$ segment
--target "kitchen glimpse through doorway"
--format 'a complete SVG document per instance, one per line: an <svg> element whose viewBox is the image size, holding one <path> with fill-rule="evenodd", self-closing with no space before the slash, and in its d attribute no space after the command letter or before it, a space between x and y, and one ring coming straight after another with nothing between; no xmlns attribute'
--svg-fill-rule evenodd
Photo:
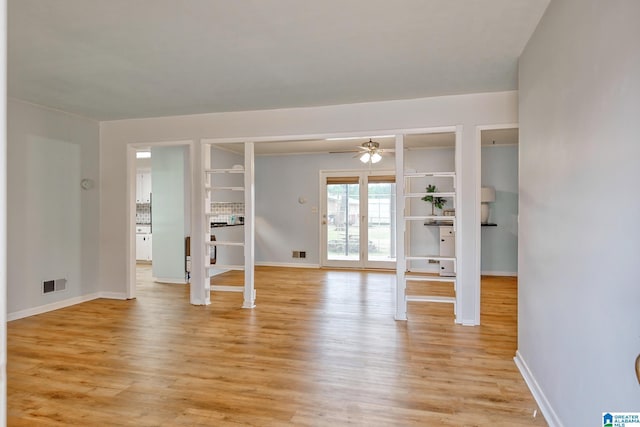
<svg viewBox="0 0 640 427"><path fill-rule="evenodd" d="M395 242L396 238L395 209L395 173L387 171L349 171L331 172L321 172L322 215L321 219L322 241L322 265L326 267L377 268L395 268L396 256Z"/></svg>

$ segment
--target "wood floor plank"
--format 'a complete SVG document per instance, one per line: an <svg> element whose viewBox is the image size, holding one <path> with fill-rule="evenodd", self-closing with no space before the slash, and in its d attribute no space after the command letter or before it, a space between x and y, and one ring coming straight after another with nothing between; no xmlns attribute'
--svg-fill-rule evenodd
<svg viewBox="0 0 640 427"><path fill-rule="evenodd" d="M353 425L380 426L546 426L536 406L513 361L517 329L517 284L514 278L482 278L482 327L455 326L450 304L409 303L408 322L393 321L393 297L395 275L391 272L295 269L261 267L256 270L257 308L249 310L240 308L242 295L234 293L214 293L210 307L190 306L188 286L153 283L148 265L139 267L136 301L97 300L8 323L8 424L14 426L108 425L113 426L289 426L330 426ZM232 272L212 279L217 284L240 284L242 273ZM436 292L450 293L450 284Z"/></svg>

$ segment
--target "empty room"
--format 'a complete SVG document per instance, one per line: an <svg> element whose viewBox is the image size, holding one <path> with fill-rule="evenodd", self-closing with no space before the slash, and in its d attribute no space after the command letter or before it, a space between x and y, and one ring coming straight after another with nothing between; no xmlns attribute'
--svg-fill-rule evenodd
<svg viewBox="0 0 640 427"><path fill-rule="evenodd" d="M640 88L640 3L632 0L505 0L295 1L7 0L6 5L6 181L2 209L6 254L2 260L0 423L8 425L263 426L436 426L601 426L640 416L640 290L634 269L640 256L639 201L633 196L639 180Z"/></svg>

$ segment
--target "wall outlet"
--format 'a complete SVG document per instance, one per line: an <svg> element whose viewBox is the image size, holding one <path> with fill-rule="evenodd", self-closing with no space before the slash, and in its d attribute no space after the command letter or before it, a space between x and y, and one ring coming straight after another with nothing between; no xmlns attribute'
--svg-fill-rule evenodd
<svg viewBox="0 0 640 427"><path fill-rule="evenodd" d="M306 251L300 251L299 254L299 258L306 258Z"/></svg>
<svg viewBox="0 0 640 427"><path fill-rule="evenodd" d="M292 258L300 258L300 252L298 251L292 251Z"/></svg>

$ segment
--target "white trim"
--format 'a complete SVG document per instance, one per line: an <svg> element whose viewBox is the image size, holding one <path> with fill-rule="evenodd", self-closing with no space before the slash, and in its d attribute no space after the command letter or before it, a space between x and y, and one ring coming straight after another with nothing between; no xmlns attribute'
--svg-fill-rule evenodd
<svg viewBox="0 0 640 427"><path fill-rule="evenodd" d="M49 312L101 298L107 299L124 300L128 300L126 293L110 292L98 292L90 294L76 297L39 306L10 313L8 312L7 321L11 321L20 319Z"/></svg>
<svg viewBox="0 0 640 427"><path fill-rule="evenodd" d="M468 204L462 204L462 195L464 176L462 150L464 134L465 130L463 125L457 125L455 132L454 165L455 172L454 185L455 192L454 205L455 210L454 223L455 236L454 267L458 280L465 280L463 267L466 260L462 255L463 246L463 237L467 232L464 228L462 218L464 218ZM476 314L473 321L465 321L462 317L463 310L462 309L466 297L462 284L457 281L460 286L456 286L455 290L456 302L454 309L455 323L469 326L480 325L479 306L480 293L475 293L478 308L475 312ZM480 278L478 274L478 288Z"/></svg>
<svg viewBox="0 0 640 427"><path fill-rule="evenodd" d="M141 148L161 147L180 146L187 146L189 151L189 167L192 171L194 167L193 162L195 140L176 140L172 141L136 142L127 144L126 154L127 170L127 178L126 196L128 203L127 222L125 228L126 237L127 244L125 248L125 253L128 261L126 264L126 299L134 299L136 296L136 242L135 238L136 220L136 161L136 149ZM188 283L184 279L181 284ZM193 194L193 182L192 184L192 196Z"/></svg>
<svg viewBox="0 0 640 427"><path fill-rule="evenodd" d="M516 350L516 356L514 357L514 361L540 409L549 427L563 427L562 423L549 402L520 353Z"/></svg>
<svg viewBox="0 0 640 427"><path fill-rule="evenodd" d="M369 170L357 169L334 169L330 170L322 169L319 173L320 217L321 222L320 227L320 261L322 267L331 268L345 268L368 269L382 268L387 269L394 269L396 265L396 261L380 261L368 259L368 249L361 249L357 260L344 260L328 259L327 243L328 225L326 222L328 211L327 190L326 177L340 177L344 176L357 177L359 184L359 219L361 232L359 234L360 248L368 248L368 246L362 243L368 241L368 227L364 226L368 220L368 204L367 202L369 177L393 175L395 178L396 172L392 169Z"/></svg>
<svg viewBox="0 0 640 427"><path fill-rule="evenodd" d="M7 321L11 321L44 313L67 307L100 298L100 293L93 293L87 295L75 297L68 299L47 304L39 306L10 313L7 316Z"/></svg>
<svg viewBox="0 0 640 427"><path fill-rule="evenodd" d="M159 278L153 277L153 281L155 282L169 284L185 284L189 283L184 279L166 278Z"/></svg>
<svg viewBox="0 0 640 427"><path fill-rule="evenodd" d="M320 264L306 264L308 263L302 264L289 263L269 262L256 262L255 265L258 266L276 267L295 268L320 269Z"/></svg>
<svg viewBox="0 0 640 427"><path fill-rule="evenodd" d="M98 292L98 298L106 299L123 300L128 300L133 298L128 298L127 294L126 293L114 292Z"/></svg>
<svg viewBox="0 0 640 427"><path fill-rule="evenodd" d="M244 235L243 243L244 249L244 278L243 301L242 308L253 308L256 306L255 301L256 296L254 268L255 264L255 166L254 143L249 141L244 143L244 204L245 208Z"/></svg>
<svg viewBox="0 0 640 427"><path fill-rule="evenodd" d="M408 213L409 202L404 196L406 181L405 177L404 156L404 134L397 134L395 140L395 148L396 152L395 163L396 187L396 274L395 292L393 296L393 300L395 307L394 319L400 321L407 321L407 309L406 292L405 271L408 265L405 255L405 249L408 242L404 239L410 234L405 232L407 227L405 219L405 209L407 209L406 213Z"/></svg>
<svg viewBox="0 0 640 427"><path fill-rule="evenodd" d="M517 272L503 271L481 271L481 275L492 276L517 277L518 276Z"/></svg>
<svg viewBox="0 0 640 427"><path fill-rule="evenodd" d="M396 129L377 130L364 132L360 131L354 132L330 133L286 135L282 135L261 137L251 137L215 138L201 138L202 143L210 144L241 143L249 141L256 143L261 142L270 142L293 141L314 140L341 137L368 137L374 133L384 135L395 135L402 134L404 135L455 132L455 126L434 126L436 127L420 128Z"/></svg>

